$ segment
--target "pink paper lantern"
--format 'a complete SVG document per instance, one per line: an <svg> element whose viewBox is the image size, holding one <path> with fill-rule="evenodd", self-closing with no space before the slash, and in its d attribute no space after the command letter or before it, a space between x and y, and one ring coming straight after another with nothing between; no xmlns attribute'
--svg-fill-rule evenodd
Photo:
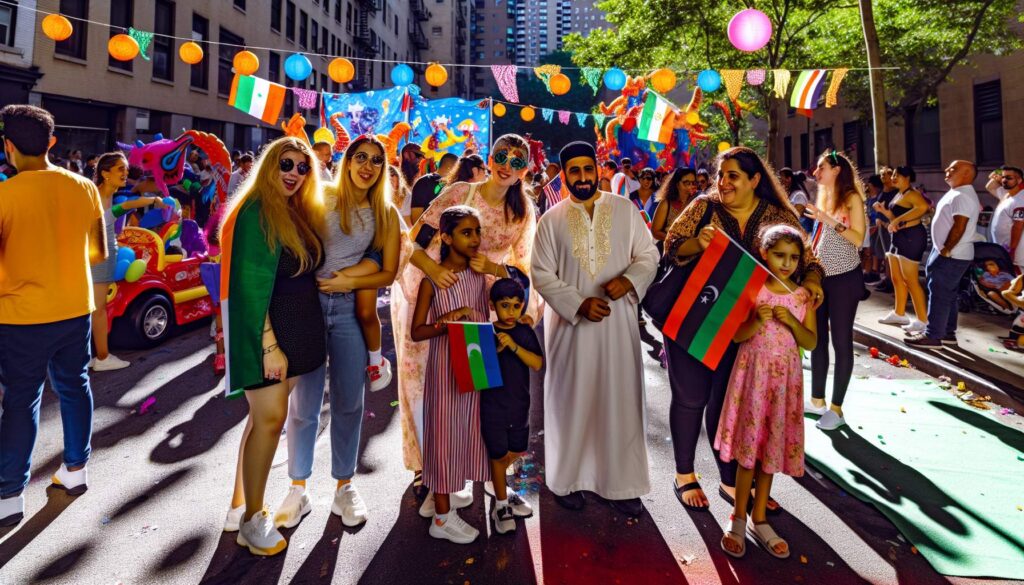
<svg viewBox="0 0 1024 585"><path fill-rule="evenodd" d="M746 9L737 13L731 20L728 26L728 37L731 43L738 49L745 52L753 52L761 49L769 42L772 34L772 24L769 18L761 11L754 9Z"/></svg>

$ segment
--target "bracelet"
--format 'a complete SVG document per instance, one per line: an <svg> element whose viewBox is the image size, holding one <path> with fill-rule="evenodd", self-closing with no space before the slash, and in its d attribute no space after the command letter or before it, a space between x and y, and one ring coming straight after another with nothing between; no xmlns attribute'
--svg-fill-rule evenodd
<svg viewBox="0 0 1024 585"><path fill-rule="evenodd" d="M516 355L518 355L518 352L519 346L517 346L513 349L513 353Z"/></svg>
<svg viewBox="0 0 1024 585"><path fill-rule="evenodd" d="M275 343L276 344L274 344L263 349L263 355L267 355L271 353L272 353L279 348L279 345Z"/></svg>

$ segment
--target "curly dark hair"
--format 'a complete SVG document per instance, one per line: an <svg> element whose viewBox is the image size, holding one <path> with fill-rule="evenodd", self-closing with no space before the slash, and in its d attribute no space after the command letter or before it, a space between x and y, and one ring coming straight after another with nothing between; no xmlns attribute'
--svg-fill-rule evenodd
<svg viewBox="0 0 1024 585"><path fill-rule="evenodd" d="M656 201L660 202L666 200L671 202L679 200L678 185L686 176L693 175L696 180L696 171L691 168L677 168L672 173L667 180L663 181L661 186L655 196Z"/></svg>

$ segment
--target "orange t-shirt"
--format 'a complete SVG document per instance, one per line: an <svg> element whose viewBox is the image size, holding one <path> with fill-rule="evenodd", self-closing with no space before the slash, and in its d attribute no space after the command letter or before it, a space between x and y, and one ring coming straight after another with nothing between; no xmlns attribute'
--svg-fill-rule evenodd
<svg viewBox="0 0 1024 585"><path fill-rule="evenodd" d="M0 184L0 323L21 325L50 323L78 317L91 313L95 309L90 268L90 241L95 223L102 215L102 206L98 189L92 181L66 170L50 166L47 170L22 172Z"/></svg>

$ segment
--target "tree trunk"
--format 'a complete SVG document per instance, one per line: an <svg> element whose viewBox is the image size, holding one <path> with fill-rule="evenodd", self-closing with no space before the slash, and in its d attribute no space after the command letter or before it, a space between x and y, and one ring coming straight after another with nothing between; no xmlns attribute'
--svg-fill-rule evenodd
<svg viewBox="0 0 1024 585"><path fill-rule="evenodd" d="M880 69L881 63L878 38L873 16L872 0L859 0L860 13L869 65L871 69L869 73L872 108L874 136L874 156L876 171L884 165L893 163L890 159L883 73Z"/></svg>

